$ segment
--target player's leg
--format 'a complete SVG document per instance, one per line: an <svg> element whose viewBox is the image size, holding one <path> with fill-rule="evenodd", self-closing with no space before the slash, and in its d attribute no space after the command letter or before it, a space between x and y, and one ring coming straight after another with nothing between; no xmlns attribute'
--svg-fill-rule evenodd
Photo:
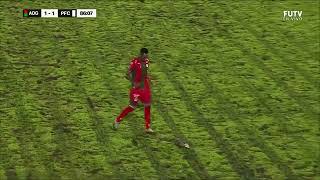
<svg viewBox="0 0 320 180"><path fill-rule="evenodd" d="M113 126L116 130L119 126L119 125L123 118L127 116L130 112L134 111L134 110L138 104L139 96L139 94L133 89L131 90L130 91L130 95L129 93L130 99L130 104L125 108L124 108L120 114L115 120L113 124Z"/></svg>
<svg viewBox="0 0 320 180"><path fill-rule="evenodd" d="M116 122L120 123L122 119L126 116L128 115L126 114L128 114L133 111L134 111L135 107L136 106L132 106L131 104L129 105L125 108L124 108L120 114L116 119Z"/></svg>
<svg viewBox="0 0 320 180"><path fill-rule="evenodd" d="M113 124L113 126L116 130L119 126L119 125L123 118L127 116L130 112L134 111L134 110L136 106L131 104L129 105L125 108L124 108L120 114L115 120Z"/></svg>
<svg viewBox="0 0 320 180"><path fill-rule="evenodd" d="M148 132L153 132L153 130L151 128L151 93L150 89L145 89L144 94L143 92L142 100L144 104L144 108L145 124L145 131Z"/></svg>
<svg viewBox="0 0 320 180"><path fill-rule="evenodd" d="M150 120L151 112L151 105L149 104L145 104L144 107L145 124L145 131L148 132L153 132L153 130L151 128L151 118Z"/></svg>

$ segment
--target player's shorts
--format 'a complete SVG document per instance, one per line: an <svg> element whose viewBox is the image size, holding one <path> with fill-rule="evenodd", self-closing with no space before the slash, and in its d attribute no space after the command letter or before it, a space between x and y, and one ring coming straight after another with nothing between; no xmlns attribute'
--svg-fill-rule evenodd
<svg viewBox="0 0 320 180"><path fill-rule="evenodd" d="M131 88L129 95L130 97L130 104L132 107L136 107L138 105L139 101L144 104L151 104L151 90L148 88Z"/></svg>

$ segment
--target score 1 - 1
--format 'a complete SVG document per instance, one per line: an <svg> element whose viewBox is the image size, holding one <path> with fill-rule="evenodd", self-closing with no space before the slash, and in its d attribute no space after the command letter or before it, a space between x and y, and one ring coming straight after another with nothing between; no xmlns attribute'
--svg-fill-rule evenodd
<svg viewBox="0 0 320 180"><path fill-rule="evenodd" d="M44 18L51 17L58 17L58 9L41 9L41 17L46 17Z"/></svg>

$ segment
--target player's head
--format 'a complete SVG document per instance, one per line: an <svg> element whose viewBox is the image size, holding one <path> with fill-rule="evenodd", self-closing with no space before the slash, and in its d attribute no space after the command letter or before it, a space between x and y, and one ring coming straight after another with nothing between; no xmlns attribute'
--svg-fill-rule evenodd
<svg viewBox="0 0 320 180"><path fill-rule="evenodd" d="M146 48L141 48L140 51L140 56L143 60L144 59L148 57L148 49Z"/></svg>

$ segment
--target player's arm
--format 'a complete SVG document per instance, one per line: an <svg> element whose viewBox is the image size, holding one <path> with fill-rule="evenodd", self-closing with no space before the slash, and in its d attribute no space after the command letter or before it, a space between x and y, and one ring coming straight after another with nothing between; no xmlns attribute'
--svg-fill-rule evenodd
<svg viewBox="0 0 320 180"><path fill-rule="evenodd" d="M150 63L149 59L146 59L145 63L145 67L147 72L147 76L150 77L149 72L149 67Z"/></svg>
<svg viewBox="0 0 320 180"><path fill-rule="evenodd" d="M131 81L132 83L133 79L133 69L134 71L133 66L133 62L131 62L128 69L126 74L125 77L127 79Z"/></svg>
<svg viewBox="0 0 320 180"><path fill-rule="evenodd" d="M152 81L154 85L156 82L155 78L153 77L155 76L151 76L149 72L150 62L150 60L148 59L146 59L146 68L148 73L147 74L150 84Z"/></svg>
<svg viewBox="0 0 320 180"><path fill-rule="evenodd" d="M149 68L150 60L148 59L147 58L145 64L148 71Z"/></svg>
<svg viewBox="0 0 320 180"><path fill-rule="evenodd" d="M151 77L149 73L150 61L149 59L146 59L146 68L148 73L147 73L149 78L151 79Z"/></svg>

